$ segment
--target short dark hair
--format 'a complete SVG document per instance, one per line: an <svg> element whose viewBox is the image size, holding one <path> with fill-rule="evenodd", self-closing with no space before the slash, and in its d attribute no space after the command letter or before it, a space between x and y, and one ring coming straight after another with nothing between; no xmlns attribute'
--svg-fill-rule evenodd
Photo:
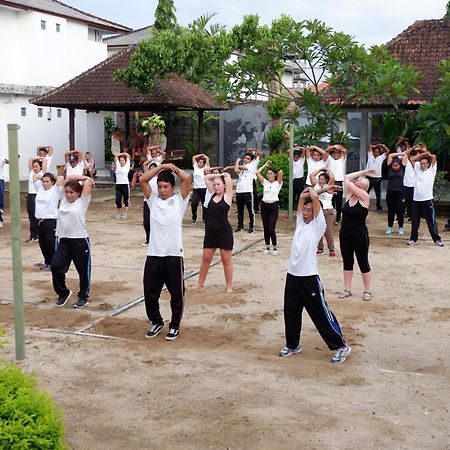
<svg viewBox="0 0 450 450"><path fill-rule="evenodd" d="M299 157L301 156L301 152L298 150L294 150L293 155L295 156L299 156Z"/></svg>
<svg viewBox="0 0 450 450"><path fill-rule="evenodd" d="M34 159L32 162L32 164L37 163L38 163L41 169L42 169L42 160L38 159Z"/></svg>
<svg viewBox="0 0 450 450"><path fill-rule="evenodd" d="M81 195L82 191L82 185L76 180L75 180L70 179L65 182L65 188L68 187L69 187L80 195Z"/></svg>
<svg viewBox="0 0 450 450"><path fill-rule="evenodd" d="M255 155L254 154L250 152L247 152L243 155L245 156L243 157L248 156L252 159L251 160L255 159Z"/></svg>
<svg viewBox="0 0 450 450"><path fill-rule="evenodd" d="M429 163L427 164L431 164L431 157L428 155L424 155L422 156L421 156L419 161L425 160Z"/></svg>
<svg viewBox="0 0 450 450"><path fill-rule="evenodd" d="M49 172L47 172L43 174L42 178L49 178L51 180L52 184L55 184L56 180L56 179L53 173Z"/></svg>
<svg viewBox="0 0 450 450"><path fill-rule="evenodd" d="M327 183L329 182L330 178L329 174L326 172L321 172L320 174L319 172L318 178L322 176L324 177Z"/></svg>
<svg viewBox="0 0 450 450"><path fill-rule="evenodd" d="M175 177L173 173L169 171L163 171L159 173L157 179L157 183L162 182L167 182L171 184L173 188L174 185L175 187Z"/></svg>
<svg viewBox="0 0 450 450"><path fill-rule="evenodd" d="M305 198L304 205L306 205L310 203L312 203L312 201L311 196L310 198L309 196Z"/></svg>
<svg viewBox="0 0 450 450"><path fill-rule="evenodd" d="M48 153L48 149L45 147L40 147L39 146L38 151L43 151L47 153Z"/></svg>

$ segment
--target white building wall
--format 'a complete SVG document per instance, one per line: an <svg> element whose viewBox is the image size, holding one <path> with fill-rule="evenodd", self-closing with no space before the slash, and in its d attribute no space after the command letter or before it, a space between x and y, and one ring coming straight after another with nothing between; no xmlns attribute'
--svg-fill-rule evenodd
<svg viewBox="0 0 450 450"><path fill-rule="evenodd" d="M34 11L24 11L0 6L0 59L3 63L0 72L0 84L27 86L57 87L107 58L107 46L101 42L94 40L100 36L85 24ZM38 117L38 107L29 103L30 97L20 95L0 94L0 155L5 156L8 152L7 123L17 123L20 127L19 133L20 169L21 178L26 178L28 157L35 155L36 146L45 144L54 146L53 170L59 164L64 162L64 154L69 148L69 139L68 110L62 109L62 117L58 118L56 108L51 108L51 120L47 120L49 108L43 108L43 118ZM76 111L76 148L85 151L89 149L96 160L99 168L104 167L103 124L104 114L88 114L84 111ZM21 116L21 107L26 107L27 113L26 117ZM45 21L46 29L41 29L41 20ZM59 33L55 28L59 23Z"/></svg>

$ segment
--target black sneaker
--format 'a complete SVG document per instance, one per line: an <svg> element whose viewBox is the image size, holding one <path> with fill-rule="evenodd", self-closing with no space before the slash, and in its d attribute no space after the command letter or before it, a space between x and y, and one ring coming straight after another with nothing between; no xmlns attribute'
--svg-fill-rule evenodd
<svg viewBox="0 0 450 450"><path fill-rule="evenodd" d="M40 266L40 270L46 271L50 271L51 270L51 266L47 264L43 264Z"/></svg>
<svg viewBox="0 0 450 450"><path fill-rule="evenodd" d="M242 232L243 230L243 228L241 227L237 227L235 230L235 232Z"/></svg>
<svg viewBox="0 0 450 450"><path fill-rule="evenodd" d="M153 325L151 329L146 333L145 338L153 338L157 336L161 331L164 327L164 323L160 324L157 324Z"/></svg>
<svg viewBox="0 0 450 450"><path fill-rule="evenodd" d="M72 292L70 289L68 294L64 296L60 296L57 301L55 305L61 307L66 305L67 301L68 301L72 294Z"/></svg>
<svg viewBox="0 0 450 450"><path fill-rule="evenodd" d="M248 233L254 233L256 231L254 227L252 227L248 229Z"/></svg>
<svg viewBox="0 0 450 450"><path fill-rule="evenodd" d="M179 330L177 329L171 328L170 327L169 332L166 337L166 340L171 341L176 340L179 335Z"/></svg>
<svg viewBox="0 0 450 450"><path fill-rule="evenodd" d="M89 302L86 298L78 298L78 299L74 306L73 307L77 309L81 309L85 307Z"/></svg>

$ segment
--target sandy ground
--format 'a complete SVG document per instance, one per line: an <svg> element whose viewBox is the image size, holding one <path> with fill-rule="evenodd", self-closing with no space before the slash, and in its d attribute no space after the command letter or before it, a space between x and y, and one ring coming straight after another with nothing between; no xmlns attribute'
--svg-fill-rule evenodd
<svg viewBox="0 0 450 450"><path fill-rule="evenodd" d="M27 359L19 364L29 371L36 371L42 386L48 390L63 410L68 444L75 449L367 449L449 449L450 308L449 293L450 241L444 233L445 248L434 247L427 234L416 247L407 247L398 235L384 236L386 215L370 213L368 223L372 237L370 258L373 271L373 302L361 301L362 283L357 273L351 299L339 300L334 293L342 288L340 257L320 256L320 270L328 301L353 349L345 365L330 364L330 353L304 313L303 353L285 359L277 356L284 343L283 292L292 228L281 216L279 223L280 255L263 257L262 226L255 234L241 233L235 236L238 254L234 257L235 293L225 294L221 264L212 268L203 291L186 291L186 308L179 340L168 343L162 334L152 341L143 338L149 326L142 303L116 316L117 308L142 296L142 270L145 259L140 199L134 200L129 221L115 221L113 203L104 190L89 207L89 227L93 251L93 281L90 304L80 312L68 306L57 310L49 272L42 272L34 265L42 261L38 244L23 244L23 265ZM10 342L1 352L6 359L14 360L13 298L8 216L0 235L0 327L6 328ZM204 228L190 225L188 210L184 229L186 277L198 271ZM68 277L71 288L76 289L76 273L71 268ZM161 309L169 317L167 294L163 294ZM24 213L23 237L27 238L27 221ZM233 226L237 220L233 207L231 215ZM187 286L194 284L196 277L186 280ZM86 332L111 338L92 337Z"/></svg>

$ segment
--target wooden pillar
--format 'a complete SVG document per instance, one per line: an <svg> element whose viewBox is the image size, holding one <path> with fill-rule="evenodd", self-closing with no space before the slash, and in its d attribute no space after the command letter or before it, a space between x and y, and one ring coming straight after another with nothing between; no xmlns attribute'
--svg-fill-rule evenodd
<svg viewBox="0 0 450 450"><path fill-rule="evenodd" d="M361 112L361 118L360 147L360 151L359 166L360 170L365 169L366 165L366 161L368 142L368 112Z"/></svg>
<svg viewBox="0 0 450 450"><path fill-rule="evenodd" d="M74 151L75 147L75 111L72 107L69 110L69 149Z"/></svg>
<svg viewBox="0 0 450 450"><path fill-rule="evenodd" d="M130 113L127 109L127 111L125 111L125 142L129 140L128 139L130 134Z"/></svg>
<svg viewBox="0 0 450 450"><path fill-rule="evenodd" d="M204 111L202 110L198 110L198 128L197 132L198 136L198 153L203 153L203 119Z"/></svg>

